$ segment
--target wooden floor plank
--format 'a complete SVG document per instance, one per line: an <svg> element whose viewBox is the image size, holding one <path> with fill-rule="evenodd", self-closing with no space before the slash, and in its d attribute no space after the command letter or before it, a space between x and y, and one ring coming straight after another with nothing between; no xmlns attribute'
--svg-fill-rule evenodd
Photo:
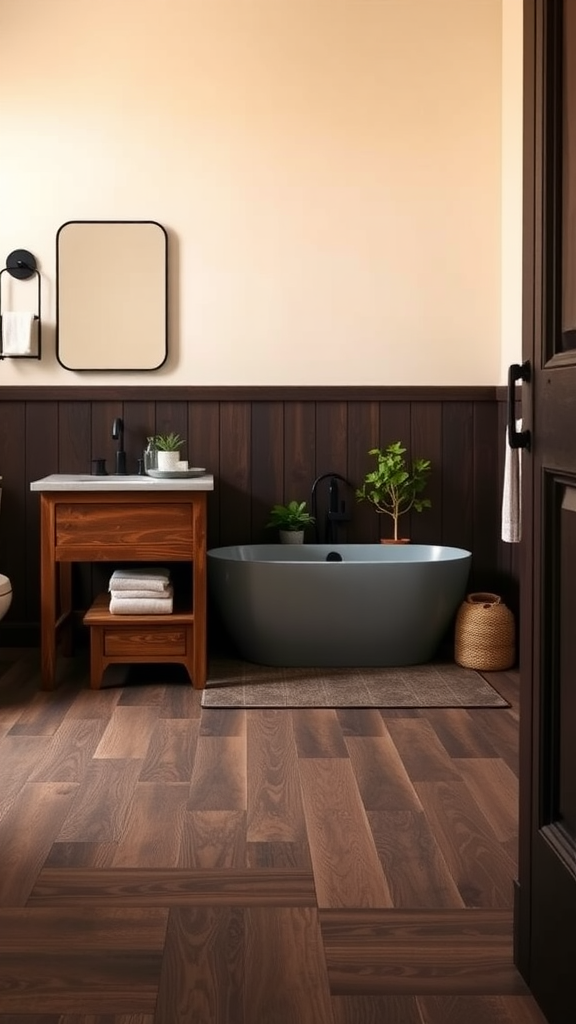
<svg viewBox="0 0 576 1024"><path fill-rule="evenodd" d="M39 757L30 777L30 781L39 782L55 781L81 782L85 776L90 761L101 739L106 726L104 720L93 719L89 720L73 719L66 717L52 737Z"/></svg>
<svg viewBox="0 0 576 1024"><path fill-rule="evenodd" d="M197 740L196 753L190 788L189 810L247 810L247 770L245 718L243 735L205 736L200 733Z"/></svg>
<svg viewBox="0 0 576 1024"><path fill-rule="evenodd" d="M246 845L246 863L248 867L261 869L266 868L278 870L300 870L312 872L311 856L307 838L304 837L301 842L290 843L284 842L250 843Z"/></svg>
<svg viewBox="0 0 576 1024"><path fill-rule="evenodd" d="M144 950L161 951L164 945L169 911L164 908L126 908L92 907L88 915L84 906L76 907L0 908L0 953L11 952L23 953L27 951L42 952L48 950L62 953L75 948L83 951L112 949L119 950Z"/></svg>
<svg viewBox="0 0 576 1024"><path fill-rule="evenodd" d="M179 905L249 905L308 906L316 904L314 881L312 873L301 871L257 870L247 869L222 872L217 870L195 871L184 869L104 869L100 870L44 868L39 874L27 903L28 907L43 906L68 906L167 907Z"/></svg>
<svg viewBox="0 0 576 1024"><path fill-rule="evenodd" d="M441 709L429 709L426 716L443 746L451 758L490 758L499 756L486 735L478 730L474 720L475 711L459 708L445 708ZM497 712L501 709L490 709Z"/></svg>
<svg viewBox="0 0 576 1024"><path fill-rule="evenodd" d="M273 710L263 713L247 715L247 740L250 756L248 761L246 837L248 842L301 842L305 835L305 825L298 771L298 759L291 715L282 711Z"/></svg>
<svg viewBox="0 0 576 1024"><path fill-rule="evenodd" d="M332 1007L334 1024L424 1024L416 996L385 996L343 995L332 997Z"/></svg>
<svg viewBox="0 0 576 1024"><path fill-rule="evenodd" d="M297 750L299 758L348 758L348 753L336 711L328 708L305 708L292 710L292 716Z"/></svg>
<svg viewBox="0 0 576 1024"><path fill-rule="evenodd" d="M336 758L305 758L299 760L299 772L302 783L305 816L319 907L383 907L393 905L390 890L382 869L350 761Z"/></svg>
<svg viewBox="0 0 576 1024"><path fill-rule="evenodd" d="M151 952L114 951L106 952L92 950L86 953L68 949L65 953L40 952L4 953L2 965L3 983L0 989L0 1013L31 1013L40 1005L44 1011L63 1013L151 1013L155 1008L162 954Z"/></svg>
<svg viewBox="0 0 576 1024"><path fill-rule="evenodd" d="M177 866L183 868L217 870L226 870L247 867L246 854L246 811L187 811L184 816Z"/></svg>
<svg viewBox="0 0 576 1024"><path fill-rule="evenodd" d="M421 1011L423 1024L490 1024L546 1024L546 1021L532 997L524 995L517 996L481 996L477 997L463 996L430 996L418 997L417 1001Z"/></svg>
<svg viewBox="0 0 576 1024"><path fill-rule="evenodd" d="M387 722L387 727L403 762L406 771L413 782L422 781L437 781L450 782L459 780L459 774L454 768L450 757L427 718L420 717L416 719L394 719Z"/></svg>
<svg viewBox="0 0 576 1024"><path fill-rule="evenodd" d="M464 907L464 902L423 811L368 811L368 818L378 854L390 889L393 906L397 908L448 908Z"/></svg>
<svg viewBox="0 0 576 1024"><path fill-rule="evenodd" d="M389 733L385 731L382 735L375 737L347 737L346 743L364 806L367 810L398 811L408 810L420 812L422 808L417 794Z"/></svg>
<svg viewBox="0 0 576 1024"><path fill-rule="evenodd" d="M176 908L171 910L154 1020L156 1024L167 1024L178 1021L209 1021L213 1024L247 1024L254 1018L244 1016L243 1001L244 973L244 912L241 907Z"/></svg>
<svg viewBox="0 0 576 1024"><path fill-rule="evenodd" d="M71 783L26 783L19 793L8 812L0 822L0 907L15 907L24 905L35 882L37 875L76 796L78 786Z"/></svg>
<svg viewBox="0 0 576 1024"><path fill-rule="evenodd" d="M177 866L180 850L181 836L189 789L187 783L172 783L138 782L135 788L130 810L124 830L119 840L111 863L112 867L168 868Z"/></svg>
<svg viewBox="0 0 576 1024"><path fill-rule="evenodd" d="M340 708L336 713L340 727L344 736L376 736L383 735L385 731L384 721L378 709L370 709Z"/></svg>
<svg viewBox="0 0 576 1024"><path fill-rule="evenodd" d="M246 1022L256 1019L277 1024L333 1024L331 1002L317 911L312 908L251 907L244 912L245 927L244 984L244 1018ZM254 1007L258 1007L258 1013L254 1015Z"/></svg>
<svg viewBox="0 0 576 1024"><path fill-rule="evenodd" d="M104 1015L92 1014L88 1015L82 1014L64 1014L58 1018L58 1024L154 1024L154 1018L152 1014L108 1014ZM9 1024L19 1024L19 1019L15 1019ZM0 1016L0 1024L4 1023Z"/></svg>
<svg viewBox="0 0 576 1024"><path fill-rule="evenodd" d="M0 820L4 817L12 805L15 798L29 780L37 765L49 747L50 741L49 736L18 736L6 735L0 739L1 784L0 789Z"/></svg>
<svg viewBox="0 0 576 1024"><path fill-rule="evenodd" d="M151 739L152 730L158 719L158 713L154 706L125 706L119 703L114 709L100 742L94 754L94 758L119 759L144 759L147 754Z"/></svg>
<svg viewBox="0 0 576 1024"><path fill-rule="evenodd" d="M320 917L331 989L332 993L385 994L409 995L434 994L518 995L528 993L525 984L513 965L511 913L467 910L421 912L415 911L359 912L354 924L353 914L347 914L345 923L343 913L321 912Z"/></svg>
<svg viewBox="0 0 576 1024"><path fill-rule="evenodd" d="M498 840L503 843L513 839L517 833L518 809L518 779L502 759L479 759L455 760L454 762L476 803L490 824Z"/></svg>
<svg viewBox="0 0 576 1024"><path fill-rule="evenodd" d="M511 907L513 900L514 865L493 832L481 811L475 804L465 783L417 782L416 788L424 810L446 862L467 907Z"/></svg>
<svg viewBox="0 0 576 1024"><path fill-rule="evenodd" d="M68 815L57 837L60 842L72 841L95 842L103 843L117 841L122 837L128 817L142 762L138 760L108 759L92 759L83 782L78 787L76 797Z"/></svg>
<svg viewBox="0 0 576 1024"><path fill-rule="evenodd" d="M141 782L162 782L166 783L189 782L192 774L198 729L198 720L193 722L185 719L176 719L160 718L154 727L140 776Z"/></svg>

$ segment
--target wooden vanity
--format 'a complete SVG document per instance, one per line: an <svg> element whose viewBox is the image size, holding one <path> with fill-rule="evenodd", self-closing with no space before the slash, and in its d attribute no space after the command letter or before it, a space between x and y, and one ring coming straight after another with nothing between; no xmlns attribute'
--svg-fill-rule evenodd
<svg viewBox="0 0 576 1024"><path fill-rule="evenodd" d="M191 478L158 480L147 477L94 477L87 475L54 474L31 483L31 490L40 492L41 589L41 677L43 690L54 689L58 642L64 654L71 652L72 572L73 562L111 562L111 570L128 562L143 562L164 565L170 562L191 563L192 599L187 607L182 607L176 594L172 615L110 615L107 594L99 595L83 619L91 632L90 687L99 688L105 667L115 663L163 663L178 662L185 665L195 689L205 688L207 667L206 636L206 517L207 493L215 487L211 474Z"/></svg>

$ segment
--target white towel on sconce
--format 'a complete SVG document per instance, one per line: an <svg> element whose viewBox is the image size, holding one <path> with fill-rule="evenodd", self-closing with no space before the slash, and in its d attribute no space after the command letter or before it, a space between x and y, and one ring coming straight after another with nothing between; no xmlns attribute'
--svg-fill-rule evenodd
<svg viewBox="0 0 576 1024"><path fill-rule="evenodd" d="M506 433L504 478L503 487L501 538L504 542L513 543L519 543L521 539L522 518L521 513L521 450L510 446L508 428ZM516 421L516 430L520 431L522 427L522 419Z"/></svg>
<svg viewBox="0 0 576 1024"><path fill-rule="evenodd" d="M34 328L35 314L31 312L4 312L2 316L2 355L28 355L32 354L34 339Z"/></svg>

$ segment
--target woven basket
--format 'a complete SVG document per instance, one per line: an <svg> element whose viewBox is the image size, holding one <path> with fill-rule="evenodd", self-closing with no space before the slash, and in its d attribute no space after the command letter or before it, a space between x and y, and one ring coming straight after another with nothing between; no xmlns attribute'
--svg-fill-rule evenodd
<svg viewBox="0 0 576 1024"><path fill-rule="evenodd" d="M514 616L498 595L489 593L469 593L457 612L455 627L455 660L460 666L487 671L501 671L512 667L515 662L515 627Z"/></svg>

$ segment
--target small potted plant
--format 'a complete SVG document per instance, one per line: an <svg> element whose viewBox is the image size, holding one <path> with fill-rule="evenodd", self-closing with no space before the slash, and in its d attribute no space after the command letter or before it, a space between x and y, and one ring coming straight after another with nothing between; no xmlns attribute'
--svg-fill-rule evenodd
<svg viewBox="0 0 576 1024"><path fill-rule="evenodd" d="M148 445L156 449L157 455L157 467L159 471L176 471L178 462L180 461L180 448L185 443L178 433L171 432L167 434L159 434L148 438Z"/></svg>
<svg viewBox="0 0 576 1024"><path fill-rule="evenodd" d="M270 512L270 521L266 524L267 528L275 528L279 530L280 539L281 543L303 543L305 526L314 524L315 520L306 510L306 501L299 502L294 499L285 505L279 504L274 505Z"/></svg>
<svg viewBox="0 0 576 1024"><path fill-rule="evenodd" d="M408 466L405 459L406 448L398 441L388 445L385 449L375 448L369 450L369 454L376 457L376 468L367 474L361 487L356 490L357 501L367 500L373 504L377 512L390 516L393 522L393 542L402 543L407 541L398 537L398 526L400 517L413 509L418 512L431 506L431 500L419 496L426 486L431 472L431 464L429 460L417 458Z"/></svg>

